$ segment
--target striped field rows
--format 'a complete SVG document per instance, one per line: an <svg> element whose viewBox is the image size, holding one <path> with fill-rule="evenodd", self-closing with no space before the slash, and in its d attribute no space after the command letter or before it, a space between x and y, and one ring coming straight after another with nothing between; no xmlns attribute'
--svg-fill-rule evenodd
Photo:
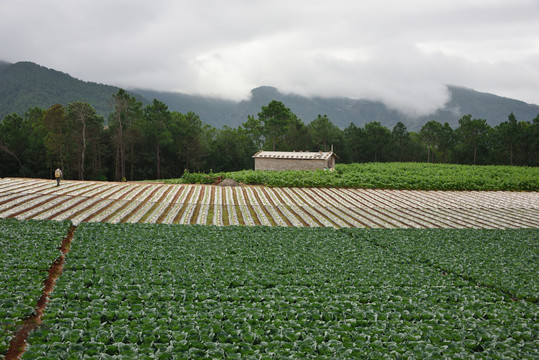
<svg viewBox="0 0 539 360"><path fill-rule="evenodd" d="M218 225L323 227L398 228L539 228L539 192L468 191L429 191L311 188L272 188L257 186L224 187L209 185L177 185L146 183L122 183L79 181L65 181L57 188L55 180L4 178L0 180L0 218L70 220L75 224L82 222L111 222Z"/></svg>

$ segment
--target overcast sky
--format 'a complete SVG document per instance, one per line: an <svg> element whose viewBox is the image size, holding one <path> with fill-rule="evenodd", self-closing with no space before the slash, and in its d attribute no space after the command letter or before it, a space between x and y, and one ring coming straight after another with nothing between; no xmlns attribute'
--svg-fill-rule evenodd
<svg viewBox="0 0 539 360"><path fill-rule="evenodd" d="M448 99L446 83L539 104L539 0L231 0L0 0L0 59L10 62L29 61L70 74L78 79L131 88L135 87L215 96L238 100L248 98L251 89L264 85L275 86L283 92L322 96L342 96L383 101L386 105L407 112L426 114L443 105Z"/></svg>

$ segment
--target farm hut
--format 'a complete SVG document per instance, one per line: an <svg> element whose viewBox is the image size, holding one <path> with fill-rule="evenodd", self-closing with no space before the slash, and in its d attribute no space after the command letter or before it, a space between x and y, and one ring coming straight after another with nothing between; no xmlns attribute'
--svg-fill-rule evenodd
<svg viewBox="0 0 539 360"><path fill-rule="evenodd" d="M304 170L327 169L333 170L335 165L336 154L331 151L327 152L309 152L295 151L291 152L271 151L267 151L259 150L253 157L255 161L255 170Z"/></svg>

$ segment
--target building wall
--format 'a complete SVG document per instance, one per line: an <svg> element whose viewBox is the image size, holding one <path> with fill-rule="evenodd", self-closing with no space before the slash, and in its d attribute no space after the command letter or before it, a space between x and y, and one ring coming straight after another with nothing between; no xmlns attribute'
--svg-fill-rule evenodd
<svg viewBox="0 0 539 360"><path fill-rule="evenodd" d="M319 169L332 168L331 163L334 162L333 158L326 160L316 159L318 160L296 159L282 159L260 158L255 158L255 170L312 170Z"/></svg>
<svg viewBox="0 0 539 360"><path fill-rule="evenodd" d="M335 156L331 156L328 160L327 168L330 169L334 169L335 167Z"/></svg>

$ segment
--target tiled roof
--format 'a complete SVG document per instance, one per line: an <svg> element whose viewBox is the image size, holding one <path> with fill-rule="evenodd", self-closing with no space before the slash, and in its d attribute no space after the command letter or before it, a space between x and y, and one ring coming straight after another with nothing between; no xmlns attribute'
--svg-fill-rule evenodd
<svg viewBox="0 0 539 360"><path fill-rule="evenodd" d="M330 158L335 153L331 152L308 152L296 151L292 152L272 151L265 151L261 150L254 155L253 154L253 158L260 158L283 159L295 159L318 160L326 160Z"/></svg>

